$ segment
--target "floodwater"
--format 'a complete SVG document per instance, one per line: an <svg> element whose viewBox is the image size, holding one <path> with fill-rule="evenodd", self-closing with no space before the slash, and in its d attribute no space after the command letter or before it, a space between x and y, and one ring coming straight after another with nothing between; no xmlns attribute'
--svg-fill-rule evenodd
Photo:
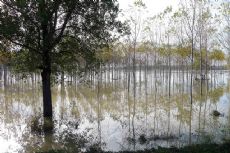
<svg viewBox="0 0 230 153"><path fill-rule="evenodd" d="M216 71L208 74L209 79L202 81L193 78L193 95L191 104L190 87L190 73L179 71L160 71L149 70L148 72L142 70L135 73L119 70L116 72L103 72L94 77L90 76L85 76L86 80L82 81L72 82L67 76L64 84L53 85L52 91L54 118L54 132L48 134L41 130L42 118L42 98L40 78L38 76L35 82L29 78L25 79L18 79L18 77L10 73L5 77L1 76L0 89L0 152L28 152L45 151L51 149L67 149L69 152L84 151L90 148L99 149L107 151L138 150L161 147L181 147L185 145L200 143L209 143L213 142L220 143L230 139L230 76L228 71ZM214 109L221 113L218 117L213 115Z"/></svg>

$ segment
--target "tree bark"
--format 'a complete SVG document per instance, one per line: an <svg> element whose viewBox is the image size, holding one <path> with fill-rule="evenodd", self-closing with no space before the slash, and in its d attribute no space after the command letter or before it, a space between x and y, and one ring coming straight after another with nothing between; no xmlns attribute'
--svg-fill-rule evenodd
<svg viewBox="0 0 230 153"><path fill-rule="evenodd" d="M3 73L4 77L3 75L4 84L4 88L8 87L7 86L7 80L8 82L7 78L7 74L8 76L7 72L8 74L7 70L8 72L7 67L6 65L3 65L3 71L4 75Z"/></svg>
<svg viewBox="0 0 230 153"><path fill-rule="evenodd" d="M45 68L44 68L42 72L41 71L42 81L43 97L43 116L46 118L52 118L52 105L51 90L51 86L50 79L51 71L50 71Z"/></svg>

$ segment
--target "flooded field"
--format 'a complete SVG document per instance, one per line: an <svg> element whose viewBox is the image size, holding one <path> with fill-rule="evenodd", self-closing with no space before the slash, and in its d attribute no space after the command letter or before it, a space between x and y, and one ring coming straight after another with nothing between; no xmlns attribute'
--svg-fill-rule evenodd
<svg viewBox="0 0 230 153"><path fill-rule="evenodd" d="M190 72L182 71L161 71L155 70L144 71L142 70L135 73L119 70L115 74L108 72L102 72L95 76L85 76L85 80L79 81L66 77L65 82L53 85L52 91L54 118L54 129L53 133L43 133L41 126L43 121L42 114L42 97L40 75L35 79L19 79L12 74L2 78L0 92L0 152L26 152L45 151L49 149L68 149L70 152L78 150L84 151L90 148L101 148L106 151L138 150L156 148L159 146L168 147L172 146L179 147L191 144L212 142L221 143L225 140L230 139L230 76L228 71L214 71L208 75L208 80L198 80L194 72L192 102L190 94Z"/></svg>

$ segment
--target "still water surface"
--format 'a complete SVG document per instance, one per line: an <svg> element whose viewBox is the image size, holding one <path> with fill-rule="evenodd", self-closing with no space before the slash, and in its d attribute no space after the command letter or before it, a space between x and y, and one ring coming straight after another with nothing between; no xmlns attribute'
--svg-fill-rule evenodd
<svg viewBox="0 0 230 153"><path fill-rule="evenodd" d="M40 80L33 84L30 79L18 80L13 77L5 87L1 81L0 96L0 152L27 152L44 151L52 148L57 149L63 149L68 148L68 151L85 150L91 147L99 147L107 151L134 150L146 149L160 146L167 147L173 146L178 147L191 144L213 142L220 143L227 139L230 139L230 80L229 72L223 71L217 71L209 75L209 80L202 81L194 79L193 90L193 103L190 102L190 73L173 71L172 73L159 71L137 72L134 79L132 72L128 73L120 71L117 74L105 73L94 78L90 77L88 81L73 83L66 81L64 85L54 85L52 89L53 106L54 114L54 133L50 134L46 134L38 130L42 120L41 116L42 108L42 97ZM212 115L214 110L218 110L221 114L218 118Z"/></svg>

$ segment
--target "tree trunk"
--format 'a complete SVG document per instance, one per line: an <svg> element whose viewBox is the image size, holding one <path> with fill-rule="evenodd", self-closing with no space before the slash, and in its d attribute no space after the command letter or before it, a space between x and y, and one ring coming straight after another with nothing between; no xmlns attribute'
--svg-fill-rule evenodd
<svg viewBox="0 0 230 153"><path fill-rule="evenodd" d="M63 70L61 73L61 85L64 85L64 75L65 75Z"/></svg>
<svg viewBox="0 0 230 153"><path fill-rule="evenodd" d="M44 68L41 74L42 78L42 82L43 96L43 116L47 118L52 118L52 104L51 91L51 87L50 78L51 72L49 70L45 69Z"/></svg>
<svg viewBox="0 0 230 153"><path fill-rule="evenodd" d="M5 65L3 65L3 71L4 75L3 73L4 77L3 75L4 84L4 88L6 88L7 84L7 74L8 76L7 71L7 66Z"/></svg>

